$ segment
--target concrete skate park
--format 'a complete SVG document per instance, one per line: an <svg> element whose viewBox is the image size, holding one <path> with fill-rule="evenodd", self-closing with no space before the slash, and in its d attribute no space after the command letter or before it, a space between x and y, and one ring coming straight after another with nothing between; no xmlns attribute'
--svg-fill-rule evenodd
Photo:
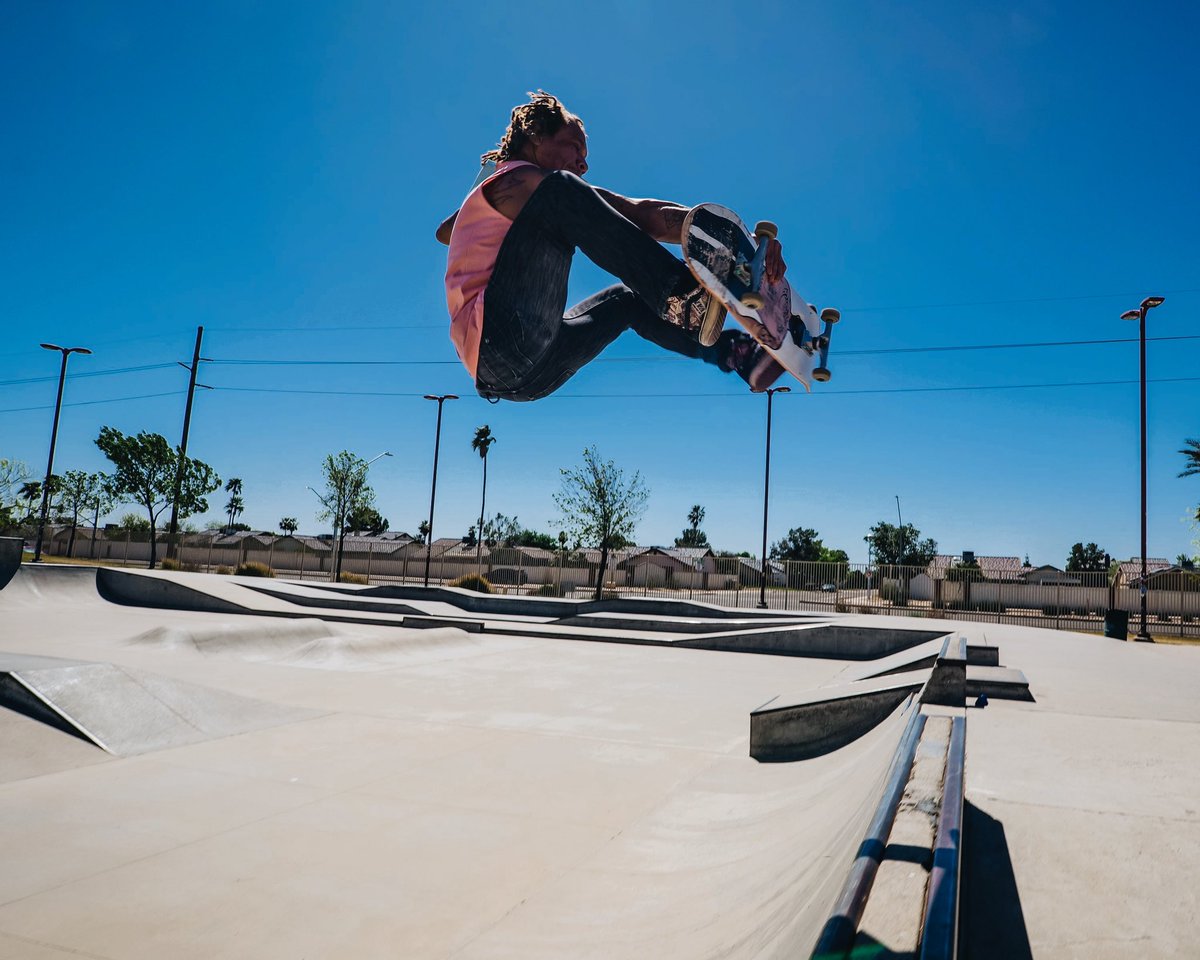
<svg viewBox="0 0 1200 960"><path fill-rule="evenodd" d="M0 958L563 958L886 956L1195 957L1194 865L1200 859L1198 650L1022 627L882 616L786 613L637 598L590 601L480 595L450 588L370 587L84 566L20 564L19 541L5 541L0 578L0 824L7 868L0 872Z"/></svg>

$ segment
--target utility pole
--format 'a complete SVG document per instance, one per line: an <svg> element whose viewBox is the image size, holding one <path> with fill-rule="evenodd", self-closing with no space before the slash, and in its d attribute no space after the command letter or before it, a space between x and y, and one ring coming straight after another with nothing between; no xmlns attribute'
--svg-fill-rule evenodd
<svg viewBox="0 0 1200 960"><path fill-rule="evenodd" d="M179 364L189 370L189 381L180 449L172 501L172 506L167 541L167 556L175 558L177 550L176 539L177 535L179 502L181 493L195 389L203 335L203 326L198 326L192 362L190 366Z"/></svg>
<svg viewBox="0 0 1200 960"><path fill-rule="evenodd" d="M63 347L53 344L43 343L39 345L44 349L60 351L62 357L46 474L43 484L42 499L36 543L33 562L41 562L44 533L50 505L54 457L66 377L68 357L73 353L90 355L92 350L81 347Z"/></svg>
<svg viewBox="0 0 1200 960"><path fill-rule="evenodd" d="M790 388L785 386L751 392L765 393L767 397L767 407L763 509L763 526L759 601L757 606L761 609L767 609L766 590L769 572L769 565L767 553L768 535L768 519L772 410L772 402L774 393L790 393Z"/></svg>

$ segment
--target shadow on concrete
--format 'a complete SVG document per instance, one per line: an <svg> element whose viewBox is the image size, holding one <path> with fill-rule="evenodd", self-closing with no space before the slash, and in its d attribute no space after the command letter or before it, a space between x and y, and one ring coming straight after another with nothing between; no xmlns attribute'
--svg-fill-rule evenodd
<svg viewBox="0 0 1200 960"><path fill-rule="evenodd" d="M968 802L964 802L962 882L960 909L959 956L967 960L1032 960L1032 953L1003 824Z"/></svg>

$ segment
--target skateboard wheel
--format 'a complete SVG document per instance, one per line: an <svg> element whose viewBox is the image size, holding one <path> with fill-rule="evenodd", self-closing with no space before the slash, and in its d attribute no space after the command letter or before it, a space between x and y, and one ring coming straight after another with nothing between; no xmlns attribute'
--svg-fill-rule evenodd
<svg viewBox="0 0 1200 960"><path fill-rule="evenodd" d="M763 239L761 238L774 239L778 237L778 226L773 222L764 220L756 223L753 231L756 238Z"/></svg>
<svg viewBox="0 0 1200 960"><path fill-rule="evenodd" d="M824 367L818 367L813 370L812 377L818 382L828 382L831 378L831 373L829 369Z"/></svg>
<svg viewBox="0 0 1200 960"><path fill-rule="evenodd" d="M820 313L820 319L831 324L836 323L840 320L841 316L839 310L835 308L830 308L826 307Z"/></svg>
<svg viewBox="0 0 1200 960"><path fill-rule="evenodd" d="M765 299L760 293L752 291L748 291L741 296L740 301L742 305L754 309L762 309L765 305Z"/></svg>

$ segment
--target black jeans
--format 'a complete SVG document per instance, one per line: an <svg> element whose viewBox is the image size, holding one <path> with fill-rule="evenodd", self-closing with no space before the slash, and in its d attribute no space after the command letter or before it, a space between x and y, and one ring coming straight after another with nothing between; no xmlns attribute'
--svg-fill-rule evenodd
<svg viewBox="0 0 1200 960"><path fill-rule="evenodd" d="M713 348L705 348L678 326L662 319L667 297L695 290L696 282L685 265L605 201L590 185L571 173L560 171L548 175L533 193L507 232L485 293L484 319L475 386L481 396L518 401L536 400L551 394L628 328L669 351L718 363ZM596 293L564 314L570 266L576 247L600 267L624 282Z"/></svg>

